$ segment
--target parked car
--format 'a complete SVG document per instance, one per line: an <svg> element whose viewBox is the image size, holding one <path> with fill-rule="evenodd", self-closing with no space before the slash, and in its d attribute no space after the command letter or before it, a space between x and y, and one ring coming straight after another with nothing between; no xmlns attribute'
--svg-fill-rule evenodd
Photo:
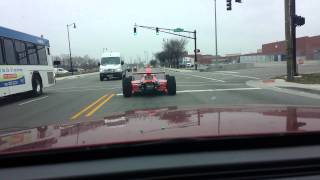
<svg viewBox="0 0 320 180"><path fill-rule="evenodd" d="M54 73L57 74L63 74L70 73L68 71L62 68L54 68Z"/></svg>

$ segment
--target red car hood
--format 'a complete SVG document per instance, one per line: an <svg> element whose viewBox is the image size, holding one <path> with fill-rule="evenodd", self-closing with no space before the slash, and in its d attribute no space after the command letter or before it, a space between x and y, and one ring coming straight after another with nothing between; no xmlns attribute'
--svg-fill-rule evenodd
<svg viewBox="0 0 320 180"><path fill-rule="evenodd" d="M181 109L174 107L163 108L159 109L141 110L130 111L103 118L99 120L60 125L50 125L12 132L0 135L0 154L29 151L42 150L47 150L55 148L64 148L82 146L89 146L105 144L124 143L151 140L182 138L209 137L215 138L215 137L247 135L255 135L281 133L297 133L313 131L320 131L320 107L295 107L273 106L244 106L242 107Z"/></svg>

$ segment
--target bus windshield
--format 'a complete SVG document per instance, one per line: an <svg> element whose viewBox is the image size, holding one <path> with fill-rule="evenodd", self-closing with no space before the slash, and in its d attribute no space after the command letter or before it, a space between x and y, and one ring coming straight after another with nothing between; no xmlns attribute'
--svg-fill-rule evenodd
<svg viewBox="0 0 320 180"><path fill-rule="evenodd" d="M101 59L101 65L116 64L120 64L120 57L105 57Z"/></svg>

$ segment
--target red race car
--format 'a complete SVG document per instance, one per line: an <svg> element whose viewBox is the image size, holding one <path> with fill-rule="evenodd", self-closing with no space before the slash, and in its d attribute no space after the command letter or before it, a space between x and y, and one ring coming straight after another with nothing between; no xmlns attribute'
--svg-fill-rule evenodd
<svg viewBox="0 0 320 180"><path fill-rule="evenodd" d="M132 75L124 78L122 82L123 96L126 97L131 97L132 95L133 94L138 93L147 94L162 93L170 95L175 95L176 93L176 84L175 77L173 76L166 75L165 72L152 72L152 70L148 65L145 72L136 72L132 73Z"/></svg>

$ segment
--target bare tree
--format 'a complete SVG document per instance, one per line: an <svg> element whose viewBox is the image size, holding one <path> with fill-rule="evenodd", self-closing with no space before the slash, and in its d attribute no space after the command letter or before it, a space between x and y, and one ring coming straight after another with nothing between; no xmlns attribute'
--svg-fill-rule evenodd
<svg viewBox="0 0 320 180"><path fill-rule="evenodd" d="M185 52L185 47L187 43L188 42L184 39L171 39L171 40L163 42L163 50L160 52L156 53L156 58L160 61L161 65L165 65L166 66L170 65L177 68L179 67L179 59L180 59L184 56Z"/></svg>
<svg viewBox="0 0 320 180"><path fill-rule="evenodd" d="M154 60L150 60L149 64L154 67L157 67L158 63L158 61L153 59Z"/></svg>
<svg viewBox="0 0 320 180"><path fill-rule="evenodd" d="M84 55L86 56L73 56L72 58L74 67L77 68L81 68L85 70L89 70L96 69L97 67L98 60L90 57L89 55ZM70 62L69 55L65 55L64 54L57 56L53 56L52 60L59 61L61 62L60 68L61 67L68 70L70 69Z"/></svg>

